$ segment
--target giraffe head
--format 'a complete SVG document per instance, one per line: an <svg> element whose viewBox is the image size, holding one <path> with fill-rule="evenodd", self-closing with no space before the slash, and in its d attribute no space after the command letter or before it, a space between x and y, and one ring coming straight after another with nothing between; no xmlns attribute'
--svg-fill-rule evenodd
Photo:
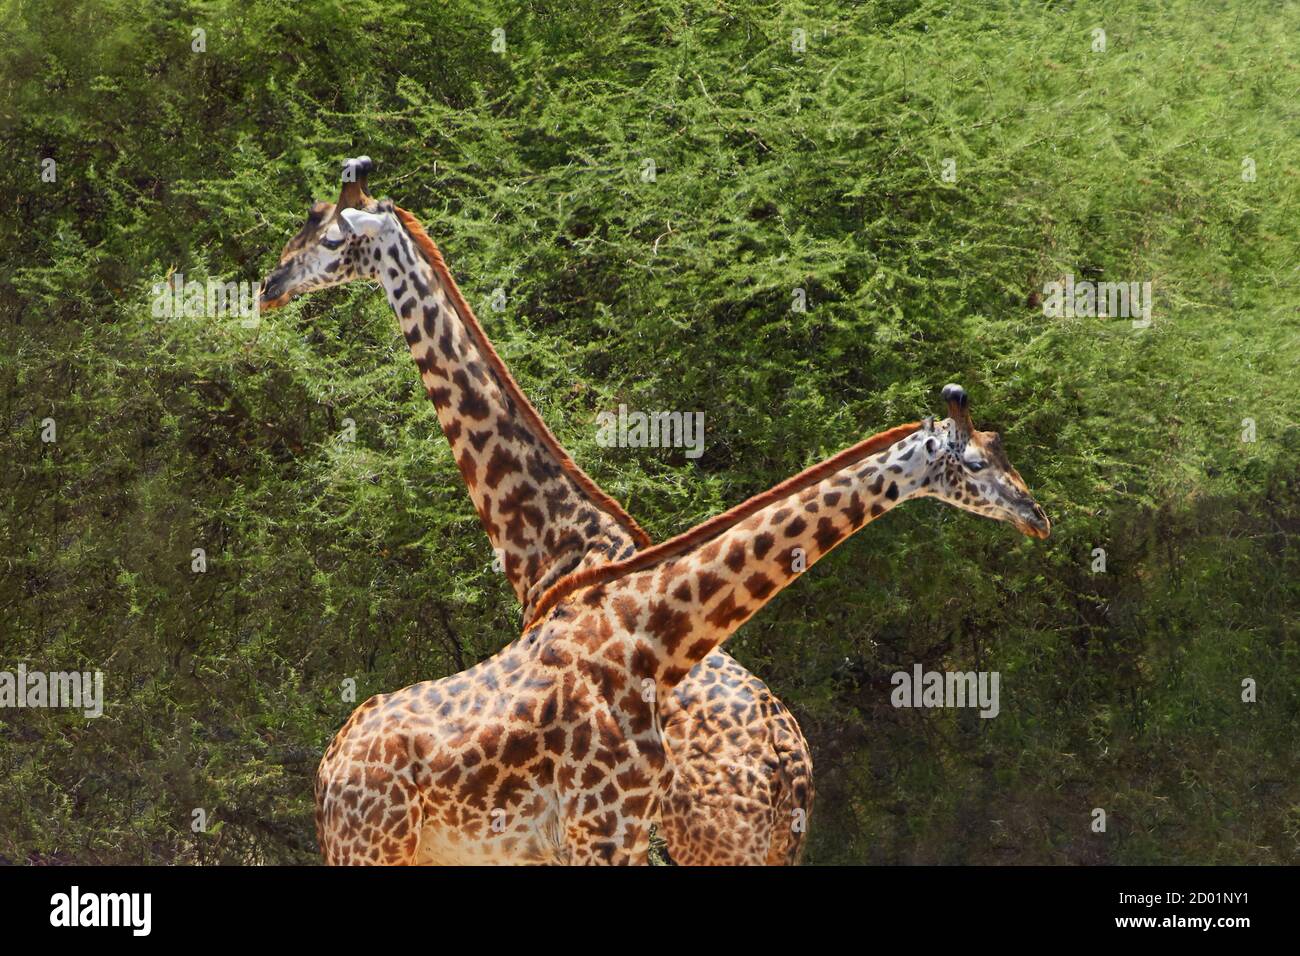
<svg viewBox="0 0 1300 956"><path fill-rule="evenodd" d="M924 471L917 494L937 498L964 510L1011 524L1028 536L1046 540L1050 533L1050 522L1005 453L998 432L975 430L969 414L967 393L960 385L949 384L942 390L950 417L938 422L928 418L912 439L924 450Z"/></svg>
<svg viewBox="0 0 1300 956"><path fill-rule="evenodd" d="M304 224L285 246L278 264L263 281L259 307L264 311L280 307L297 296L357 279L378 277L386 234L400 227L393 213L392 202L375 200L367 191L367 176L373 169L371 158L365 156L345 161L342 176L343 185L336 203L320 201L313 204Z"/></svg>

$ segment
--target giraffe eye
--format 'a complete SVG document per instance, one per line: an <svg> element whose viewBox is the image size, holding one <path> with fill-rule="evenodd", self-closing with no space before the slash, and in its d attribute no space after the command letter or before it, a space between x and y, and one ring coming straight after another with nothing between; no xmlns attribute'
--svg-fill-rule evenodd
<svg viewBox="0 0 1300 956"><path fill-rule="evenodd" d="M971 461L967 462L967 466L970 471L975 472L981 471L985 466L985 462L981 461Z"/></svg>

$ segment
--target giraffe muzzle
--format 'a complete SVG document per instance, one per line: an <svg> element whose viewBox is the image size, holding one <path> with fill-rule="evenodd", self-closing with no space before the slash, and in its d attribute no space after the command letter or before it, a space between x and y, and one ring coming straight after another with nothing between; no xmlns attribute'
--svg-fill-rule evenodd
<svg viewBox="0 0 1300 956"><path fill-rule="evenodd" d="M292 297L284 290L286 274L280 269L276 269L269 274L263 284L259 298L259 311L269 311L284 306Z"/></svg>
<svg viewBox="0 0 1300 956"><path fill-rule="evenodd" d="M1041 540L1046 540L1051 534L1051 523L1040 505L1033 501L1029 507L1015 523L1016 529L1029 536Z"/></svg>

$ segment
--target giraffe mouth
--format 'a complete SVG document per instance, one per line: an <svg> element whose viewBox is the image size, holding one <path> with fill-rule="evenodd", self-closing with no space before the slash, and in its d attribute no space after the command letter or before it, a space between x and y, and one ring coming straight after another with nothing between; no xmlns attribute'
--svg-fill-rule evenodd
<svg viewBox="0 0 1300 956"><path fill-rule="evenodd" d="M1039 506L1035 506L1029 517L1014 519L1013 524L1019 531L1027 536L1040 540L1045 540L1051 535L1051 522Z"/></svg>
<svg viewBox="0 0 1300 956"><path fill-rule="evenodd" d="M279 291L284 285L282 279L273 272L263 284L260 291L258 307L260 311L270 311L282 307L288 303L293 297L290 291Z"/></svg>
<svg viewBox="0 0 1300 956"><path fill-rule="evenodd" d="M282 262L267 275L260 288L259 303L259 311L269 311L282 307L290 302L293 297L293 291L288 264Z"/></svg>
<svg viewBox="0 0 1300 956"><path fill-rule="evenodd" d="M265 312L280 308L287 304L292 298L291 293L284 293L279 296L274 298L267 298L264 293L259 300L259 311Z"/></svg>

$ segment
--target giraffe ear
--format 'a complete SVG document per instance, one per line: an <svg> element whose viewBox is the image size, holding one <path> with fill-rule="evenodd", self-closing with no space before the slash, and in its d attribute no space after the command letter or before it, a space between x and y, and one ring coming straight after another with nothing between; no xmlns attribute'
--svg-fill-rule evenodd
<svg viewBox="0 0 1300 956"><path fill-rule="evenodd" d="M363 236L373 236L381 232L385 217L355 209L342 209L339 215L341 226L345 233L352 233Z"/></svg>

